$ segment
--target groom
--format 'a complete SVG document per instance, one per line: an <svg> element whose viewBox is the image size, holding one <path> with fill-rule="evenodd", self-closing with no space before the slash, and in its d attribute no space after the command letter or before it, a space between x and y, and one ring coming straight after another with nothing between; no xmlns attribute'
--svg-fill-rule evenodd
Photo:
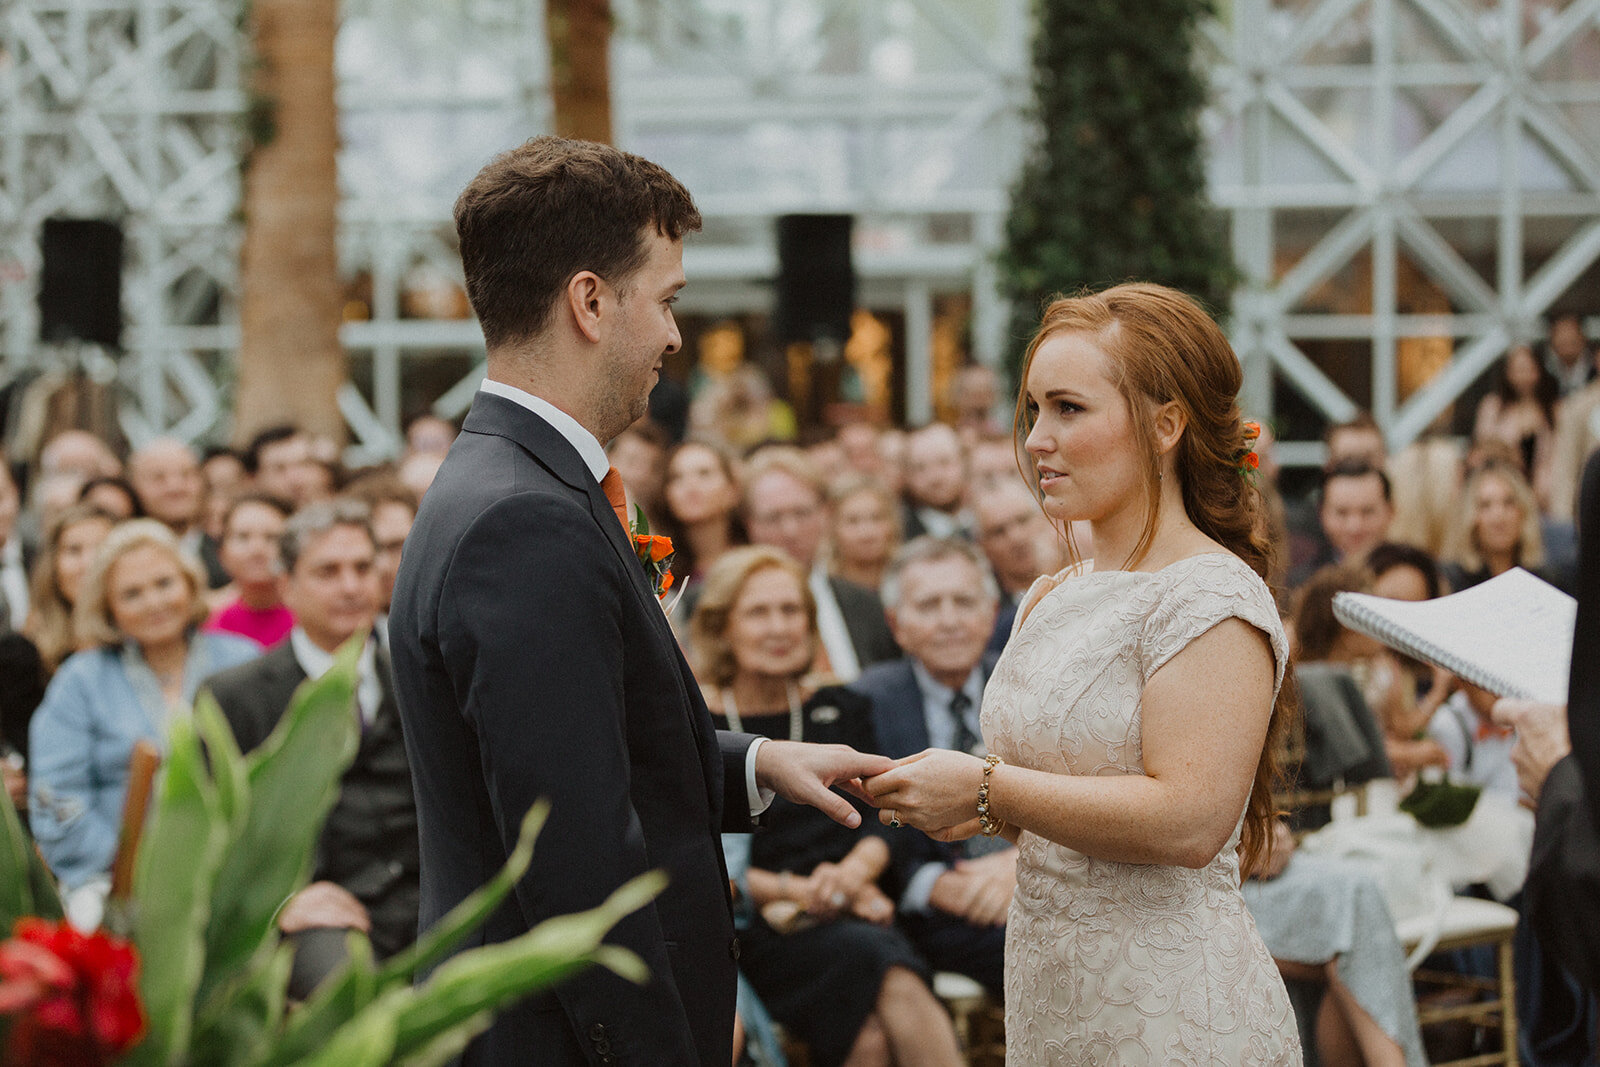
<svg viewBox="0 0 1600 1067"><path fill-rule="evenodd" d="M422 927L429 926L503 866L525 811L541 796L553 802L529 872L469 945L506 941L549 917L591 908L631 876L664 867L671 881L658 900L620 922L609 939L643 957L652 979L640 988L596 967L507 1011L465 1052L465 1064L726 1064L731 1062L737 941L718 834L749 830L775 791L853 825L859 816L830 786L887 770L891 761L838 746L813 746L717 732L626 535L622 487L601 446L643 414L663 356L681 345L671 306L684 281L681 238L701 223L688 191L659 166L605 146L544 136L492 160L462 193L454 210L467 289L487 341L487 379L418 514L403 555L390 620L393 664L420 820Z"/></svg>

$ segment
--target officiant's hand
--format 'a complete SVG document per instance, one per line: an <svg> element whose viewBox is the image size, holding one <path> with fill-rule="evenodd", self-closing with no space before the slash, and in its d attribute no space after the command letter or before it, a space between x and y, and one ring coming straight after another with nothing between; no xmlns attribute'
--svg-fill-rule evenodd
<svg viewBox="0 0 1600 1067"><path fill-rule="evenodd" d="M896 763L887 757L861 753L846 745L809 743L773 740L762 744L756 755L755 775L758 785L792 801L814 807L845 827L856 828L861 824L860 813L845 799L830 790L835 785L868 803L874 802L862 786L862 778L892 770Z"/></svg>
<svg viewBox="0 0 1600 1067"><path fill-rule="evenodd" d="M1516 731L1517 739L1510 755L1516 768L1524 805L1536 809L1543 785L1552 767L1571 751L1566 705L1543 704L1510 698L1503 698L1495 703L1492 714L1495 721Z"/></svg>
<svg viewBox="0 0 1600 1067"><path fill-rule="evenodd" d="M984 761L967 753L941 749L929 749L901 760L894 768L862 782L880 810L879 819L886 825L893 825L895 821L918 828L942 840L950 840L977 832L976 807L978 789L983 779Z"/></svg>

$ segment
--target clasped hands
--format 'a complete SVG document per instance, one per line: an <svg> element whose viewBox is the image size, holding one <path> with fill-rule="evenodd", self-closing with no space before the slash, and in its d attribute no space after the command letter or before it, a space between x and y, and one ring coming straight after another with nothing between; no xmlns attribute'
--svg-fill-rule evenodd
<svg viewBox="0 0 1600 1067"><path fill-rule="evenodd" d="M886 825L908 825L923 831L936 840L949 842L974 836L981 832L976 808L978 791L984 777L985 761L964 752L940 749L928 749L897 761L893 769L862 779L863 798L878 808L880 821Z"/></svg>
<svg viewBox="0 0 1600 1067"><path fill-rule="evenodd" d="M848 802L830 791L834 785L879 809L879 820L886 825L907 825L923 830L932 838L946 842L968 838L981 832L976 810L977 793L983 779L984 761L967 753L933 748L898 760L858 752L847 746L771 741L762 746L756 757L757 782L794 801L814 806L847 827L859 825L859 816Z"/></svg>

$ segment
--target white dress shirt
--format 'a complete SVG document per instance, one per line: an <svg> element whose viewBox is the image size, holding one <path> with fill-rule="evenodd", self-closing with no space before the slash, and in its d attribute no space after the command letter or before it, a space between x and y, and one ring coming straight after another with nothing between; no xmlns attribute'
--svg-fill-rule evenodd
<svg viewBox="0 0 1600 1067"><path fill-rule="evenodd" d="M834 593L826 567L819 563L812 568L808 578L808 585L816 607L818 633L833 673L842 684L854 682L861 672L861 667L843 615Z"/></svg>
<svg viewBox="0 0 1600 1067"><path fill-rule="evenodd" d="M358 661L358 684L355 696L363 726L371 726L381 705L383 688L377 672L375 638L369 638L362 651ZM334 664L335 654L320 648L297 624L290 632L289 639L291 650L298 664L310 680L320 679Z"/></svg>
<svg viewBox="0 0 1600 1067"><path fill-rule="evenodd" d="M20 631L26 620L29 607L28 575L23 563L21 538L14 535L0 549L0 589L3 593L8 610L11 629Z"/></svg>
<svg viewBox="0 0 1600 1067"><path fill-rule="evenodd" d="M919 661L912 660L912 671L921 694L924 717L930 748L949 749L954 747L955 729L950 710L955 691L935 680ZM930 899L935 881L951 868L942 862L928 862L918 868L909 879L899 902L900 911L908 913L926 913L932 911ZM964 717L975 736L982 737L980 718L984 680L981 665L973 668L962 688L971 702Z"/></svg>
<svg viewBox="0 0 1600 1067"><path fill-rule="evenodd" d="M597 483L603 480L611 466L601 443L573 417L542 398L505 383L486 378L479 390L514 402L544 419L571 444L581 457ZM755 771L757 751L767 738L757 738L748 750L745 765L745 781L751 816L760 815L769 807L775 794L758 786Z"/></svg>

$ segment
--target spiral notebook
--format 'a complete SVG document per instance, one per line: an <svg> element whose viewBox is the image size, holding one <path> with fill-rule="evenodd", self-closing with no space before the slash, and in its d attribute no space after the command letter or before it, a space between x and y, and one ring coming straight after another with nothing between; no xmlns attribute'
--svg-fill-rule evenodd
<svg viewBox="0 0 1600 1067"><path fill-rule="evenodd" d="M1519 567L1471 588L1429 601L1415 602L1387 599L1367 594L1340 593L1335 596L1332 610L1343 624L1413 657L1448 670L1465 680L1495 694L1557 704L1566 703L1577 600Z"/></svg>

